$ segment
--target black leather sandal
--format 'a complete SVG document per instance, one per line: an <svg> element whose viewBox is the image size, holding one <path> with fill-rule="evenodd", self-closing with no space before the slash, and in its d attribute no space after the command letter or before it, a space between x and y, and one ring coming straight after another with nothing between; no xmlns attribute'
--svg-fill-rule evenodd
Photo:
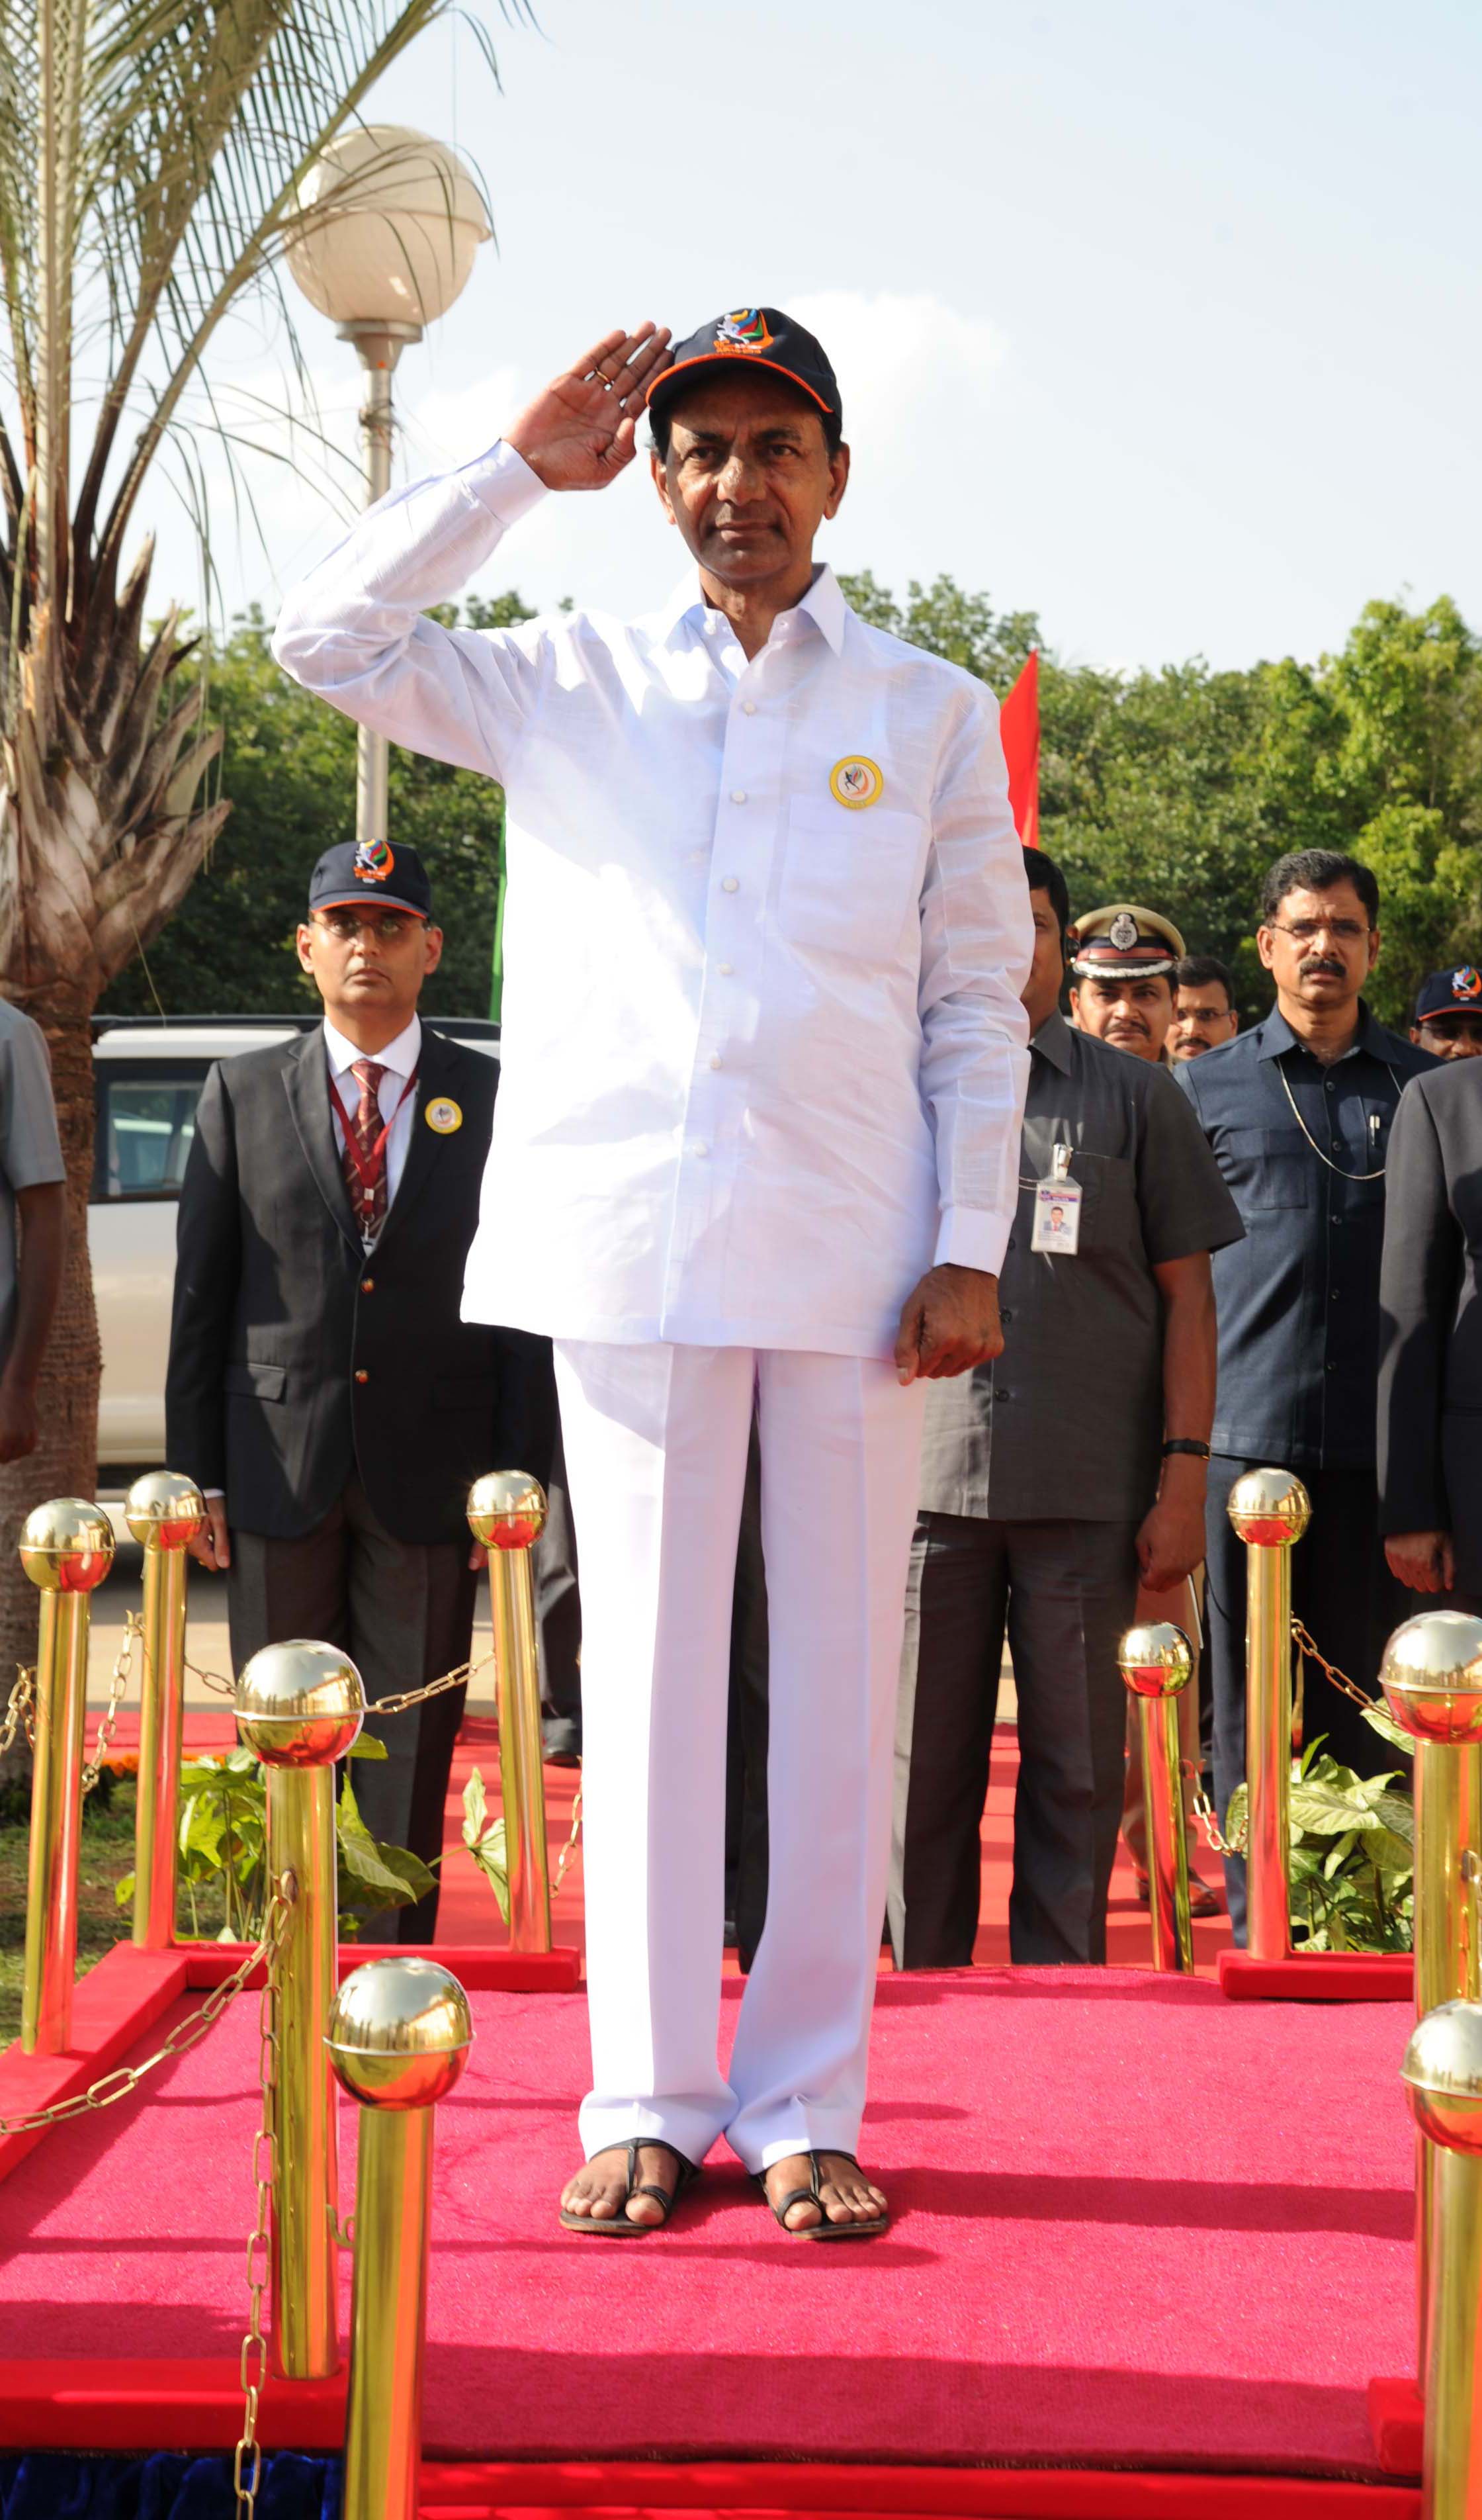
<svg viewBox="0 0 1482 2520"><path fill-rule="evenodd" d="M627 2183L624 2199L616 2216L600 2218L561 2211L561 2227L583 2235L610 2237L650 2236L664 2229L678 2201L698 2176L698 2167L662 2139L646 2137L627 2141ZM638 2154L645 2146L668 2152L677 2164L678 2175L672 2193L652 2182L638 2182ZM651 2224L634 2221L626 2212L627 2202L637 2194L656 2200L664 2209L660 2222ZM600 2148L602 2152L623 2149L623 2145L615 2144Z"/></svg>
<svg viewBox="0 0 1482 2520"><path fill-rule="evenodd" d="M822 2199L823 2173L820 2166L823 2158L841 2158L859 2170L858 2158L834 2147L827 2147L824 2155L815 2149L808 2152L810 2174L808 2185L795 2187L775 2204L766 2187L766 2173L752 2175L775 2220L790 2238L814 2240L867 2239L882 2234L889 2227L889 2213L867 2220L851 2219L838 2225L830 2221ZM811 2202L819 2206L820 2222L797 2229L786 2224L786 2213L799 2202Z"/></svg>

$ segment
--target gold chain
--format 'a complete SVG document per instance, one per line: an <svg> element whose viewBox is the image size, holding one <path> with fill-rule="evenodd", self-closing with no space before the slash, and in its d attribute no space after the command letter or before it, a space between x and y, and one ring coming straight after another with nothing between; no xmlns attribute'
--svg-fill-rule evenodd
<svg viewBox="0 0 1482 2520"><path fill-rule="evenodd" d="M221 1675L203 1670L185 1659L183 1667L186 1672L215 1693L235 1698L237 1683Z"/></svg>
<svg viewBox="0 0 1482 2520"><path fill-rule="evenodd" d="M553 1894L561 1888L568 1866L574 1854L580 1833L583 1802L582 1788L578 1785L573 1802L569 1834L560 1859L552 1886Z"/></svg>
<svg viewBox="0 0 1482 2520"><path fill-rule="evenodd" d="M1292 1637L1302 1657L1311 1657L1323 1670L1331 1684L1342 1693L1362 1708L1374 1708L1383 1704L1379 1698L1369 1695L1362 1688L1334 1666L1322 1654L1302 1621L1294 1617L1291 1623Z"/></svg>
<svg viewBox="0 0 1482 2520"><path fill-rule="evenodd" d="M1199 1773L1192 1762L1181 1762L1184 1776L1190 1782L1192 1814L1202 1826L1210 1851L1220 1857L1242 1857L1248 1852L1248 1826L1237 1831L1233 1839L1223 1835L1215 1806L1204 1790Z"/></svg>
<svg viewBox="0 0 1482 2520"><path fill-rule="evenodd" d="M99 1783L105 1754L110 1744L129 1680L135 1645L142 1638L142 1620L139 1613L131 1609L125 1613L124 1635L114 1659L108 1701L99 1729L92 1759L83 1765L79 1788L84 1799Z"/></svg>
<svg viewBox="0 0 1482 2520"><path fill-rule="evenodd" d="M367 1715L380 1717L407 1711L455 1688L470 1684L474 1677L494 1664L495 1657L491 1651L476 1662L466 1662L443 1676L419 1688L382 1698L368 1704Z"/></svg>
<svg viewBox="0 0 1482 2520"><path fill-rule="evenodd" d="M240 2376L244 2399L243 2430L236 2447L233 2469L236 2520L254 2520L261 2470L261 2450L256 2438L256 2424L267 2361L261 2309L271 2271L271 2211L275 2135L275 2094L277 2079L277 1986L282 1948L297 1894L293 1875L286 1871L274 1887L261 1948L267 1953L267 1972L259 2006L259 2077L261 2107L252 2152L252 2171L256 2193L255 2218L246 2253L250 2315L241 2348Z"/></svg>
<svg viewBox="0 0 1482 2520"><path fill-rule="evenodd" d="M0 1759L9 1753L22 1725L27 1745L34 1747L35 1672L33 1667L17 1666L17 1680L12 1688L3 1724L0 1728Z"/></svg>
<svg viewBox="0 0 1482 2520"><path fill-rule="evenodd" d="M283 1929L278 1911L291 1909L292 1898L275 1891L261 1940L232 1974L208 1994L202 2004L176 2027L159 2048L135 2067L116 2069L70 2098L16 2119L0 2119L0 2136L34 2132L112 2105L127 2096L158 2066L189 2051L201 2041L231 2000L242 1991L253 1969L275 1951Z"/></svg>

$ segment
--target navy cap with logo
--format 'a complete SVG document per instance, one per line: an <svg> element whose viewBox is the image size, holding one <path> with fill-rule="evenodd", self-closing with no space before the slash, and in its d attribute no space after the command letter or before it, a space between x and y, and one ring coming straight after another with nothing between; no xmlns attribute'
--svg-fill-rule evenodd
<svg viewBox="0 0 1482 2520"><path fill-rule="evenodd" d="M649 387L647 407L666 406L699 368L738 362L771 370L793 381L835 424L841 421L840 395L831 366L817 338L777 308L755 306L736 309L707 323L674 348L672 360Z"/></svg>
<svg viewBox="0 0 1482 2520"><path fill-rule="evenodd" d="M1482 973L1472 965L1460 965L1428 975L1421 983L1417 993L1414 1019L1417 1024L1438 1013L1462 1012L1482 1015Z"/></svg>
<svg viewBox="0 0 1482 2520"><path fill-rule="evenodd" d="M368 902L431 920L431 884L417 851L382 839L365 843L343 842L324 852L312 872L308 894L308 912Z"/></svg>

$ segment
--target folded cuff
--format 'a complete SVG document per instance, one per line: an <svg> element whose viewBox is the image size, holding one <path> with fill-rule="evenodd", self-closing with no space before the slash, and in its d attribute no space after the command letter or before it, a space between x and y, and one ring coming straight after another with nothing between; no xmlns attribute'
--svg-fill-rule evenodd
<svg viewBox="0 0 1482 2520"><path fill-rule="evenodd" d="M954 1264L996 1276L1000 1275L1013 1219L991 1211L976 1211L948 1206L942 1213L933 1263Z"/></svg>
<svg viewBox="0 0 1482 2520"><path fill-rule="evenodd" d="M463 469L462 479L478 501L506 527L513 525L547 494L545 486L519 453L501 438L482 456Z"/></svg>

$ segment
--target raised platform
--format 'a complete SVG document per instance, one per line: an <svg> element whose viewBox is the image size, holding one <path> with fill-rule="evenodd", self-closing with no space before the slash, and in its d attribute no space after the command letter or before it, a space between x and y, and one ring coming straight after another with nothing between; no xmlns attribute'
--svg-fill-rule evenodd
<svg viewBox="0 0 1482 2520"><path fill-rule="evenodd" d="M427 2456L460 2472L427 2481L427 2511L636 2506L636 2478L677 2477L641 2504L782 2509L775 2477L741 2463L808 2461L836 2481L786 2508L1235 2516L1238 2479L1268 2512L1409 2514L1415 2497L1381 2484L1365 2403L1369 2378L1412 2367L1412 2147L1397 2072L1404 2028L1392 2004L1232 2005L1211 1985L1125 1971L988 1971L881 1981L865 2158L888 2178L898 2219L884 2242L821 2248L778 2231L736 2166L718 2162L665 2238L623 2245L565 2236L554 2221L587 2058L580 1998L474 1991L477 2042L466 2079L440 2114L426 2412ZM51 2136L0 2189L0 2440L31 2447L208 2447L233 2440L255 2087L255 2005L246 1999L143 2095ZM333 2443L338 2408L333 2387L308 2403L275 2390L264 2412L267 2438L308 2449ZM1125 2471L1118 2499L1049 2499L1052 2471ZM720 2461L735 2491L712 2497L691 2463ZM352 2191L353 2112L342 2112L344 2201ZM1332 2481L1283 2504L1278 2479ZM127 2367L100 2361L104 2338L127 2338ZM888 2464L902 2491L868 2480Z"/></svg>

